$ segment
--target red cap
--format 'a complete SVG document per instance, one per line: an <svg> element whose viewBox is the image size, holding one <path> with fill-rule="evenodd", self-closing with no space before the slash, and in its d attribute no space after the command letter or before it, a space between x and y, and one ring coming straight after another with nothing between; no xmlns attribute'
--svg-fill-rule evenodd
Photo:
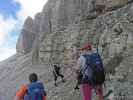
<svg viewBox="0 0 133 100"><path fill-rule="evenodd" d="M86 43L80 50L92 50L92 45L90 43Z"/></svg>

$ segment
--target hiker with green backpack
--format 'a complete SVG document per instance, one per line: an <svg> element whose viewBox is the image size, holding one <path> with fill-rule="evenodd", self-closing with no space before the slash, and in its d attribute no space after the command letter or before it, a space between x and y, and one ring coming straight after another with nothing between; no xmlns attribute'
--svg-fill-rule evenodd
<svg viewBox="0 0 133 100"><path fill-rule="evenodd" d="M29 81L30 83L26 85L26 84L21 86L19 90L17 92L15 98L15 100L46 100L46 93L44 88L43 83L38 81L38 77L36 73L31 73L29 76Z"/></svg>
<svg viewBox="0 0 133 100"><path fill-rule="evenodd" d="M77 75L78 73L78 83L80 87L80 89L82 93L83 100L92 100L92 89L94 89L99 98L99 100L104 100L103 95L103 87L102 87L105 80L105 74L103 66L102 60L99 54L97 53L99 52L94 52L92 49L92 45L90 43L86 43L88 44L85 44L81 50L81 55L78 60L77 65L75 68L76 70ZM77 86L76 88L78 88Z"/></svg>

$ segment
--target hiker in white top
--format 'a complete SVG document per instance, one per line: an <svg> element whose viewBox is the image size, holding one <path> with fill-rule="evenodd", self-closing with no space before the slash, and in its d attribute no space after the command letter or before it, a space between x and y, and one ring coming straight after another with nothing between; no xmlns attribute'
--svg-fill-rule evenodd
<svg viewBox="0 0 133 100"><path fill-rule="evenodd" d="M95 89L97 96L98 94L99 100L103 100L103 91L102 86L95 86L95 88L92 84L91 85L89 81L85 81L81 78L83 78L83 73L81 73L81 69L86 70L84 66L86 65L86 57L85 59L84 55L88 55L91 54L89 55L93 54L92 45L90 43L86 43L88 44L85 44L81 50L81 52L82 52L80 57L79 58L77 62L77 64L75 68L76 72L78 75L77 79L78 77L78 84L80 85L80 89L82 93L81 92L83 99L84 100L91 100L92 93L92 89L96 88ZM88 74L91 74L91 68L90 71Z"/></svg>

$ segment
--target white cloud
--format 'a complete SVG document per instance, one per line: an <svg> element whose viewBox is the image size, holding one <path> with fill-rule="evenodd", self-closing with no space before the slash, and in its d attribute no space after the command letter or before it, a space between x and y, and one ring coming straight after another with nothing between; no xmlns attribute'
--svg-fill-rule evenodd
<svg viewBox="0 0 133 100"><path fill-rule="evenodd" d="M41 12L44 5L47 1L48 0L14 0L14 2L16 2L20 4L21 5L21 9L18 13L18 17L21 19L25 19L27 16L31 16L33 19L34 15L38 12Z"/></svg>
<svg viewBox="0 0 133 100"><path fill-rule="evenodd" d="M15 28L16 23L16 19L15 21L12 17L7 18L9 19L4 19L4 18L1 14L0 17L0 45L2 45L6 40L7 36L9 36L11 31Z"/></svg>
<svg viewBox="0 0 133 100"><path fill-rule="evenodd" d="M16 53L16 52L15 48L9 47L3 47L3 45L0 49L0 53L1 53L0 57L0 61L7 59L7 58Z"/></svg>
<svg viewBox="0 0 133 100"><path fill-rule="evenodd" d="M17 21L15 20L11 17L10 17L7 19L4 18L4 16L0 15L0 55L1 53L0 57L0 61L5 59L14 54L15 54L16 51L15 48L10 45L10 42L12 42L10 38L11 38L13 37L10 37L11 35L12 30L15 29L15 24L16 26Z"/></svg>
<svg viewBox="0 0 133 100"><path fill-rule="evenodd" d="M0 53L1 53L0 57L0 61L4 60L5 59L14 54L15 54L16 51L14 47L8 47L12 45L9 45L10 41L11 42L9 38L11 36L10 32L11 33L14 28L15 30L15 26L17 22L16 20L15 20L11 17L10 17L7 19L5 19L1 14L0 17Z"/></svg>
<svg viewBox="0 0 133 100"><path fill-rule="evenodd" d="M15 30L20 30L24 21L25 20L27 16L31 16L33 19L34 17L37 12L41 12L44 5L47 1L48 0L13 0L13 4L14 3L16 2L20 4L20 6L21 6L19 11L17 12L16 13L16 18L18 19L13 19L11 16L5 19L3 15L1 13L0 16L0 51L1 55L0 57L0 61L5 59L14 54L15 54L16 51L14 46L12 44L14 43L14 39L13 41L14 38L11 35L12 31ZM13 39L11 39L12 37ZM21 27L18 27L19 26Z"/></svg>

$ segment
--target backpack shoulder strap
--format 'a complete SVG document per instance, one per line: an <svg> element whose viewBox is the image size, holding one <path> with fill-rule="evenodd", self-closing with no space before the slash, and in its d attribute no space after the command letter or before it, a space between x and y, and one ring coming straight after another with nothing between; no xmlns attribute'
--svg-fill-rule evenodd
<svg viewBox="0 0 133 100"><path fill-rule="evenodd" d="M91 54L84 54L86 55L81 55L85 58L86 62L85 60L85 66L86 64L85 68L81 68L81 71L85 72L86 71L88 66L90 66L89 59L90 61Z"/></svg>
<svg viewBox="0 0 133 100"><path fill-rule="evenodd" d="M93 54L86 54L82 56L85 58L86 62L85 61L86 65L90 65L90 59L92 55Z"/></svg>
<svg viewBox="0 0 133 100"><path fill-rule="evenodd" d="M102 59L99 53L94 53L94 56L97 56L101 63L103 64Z"/></svg>

